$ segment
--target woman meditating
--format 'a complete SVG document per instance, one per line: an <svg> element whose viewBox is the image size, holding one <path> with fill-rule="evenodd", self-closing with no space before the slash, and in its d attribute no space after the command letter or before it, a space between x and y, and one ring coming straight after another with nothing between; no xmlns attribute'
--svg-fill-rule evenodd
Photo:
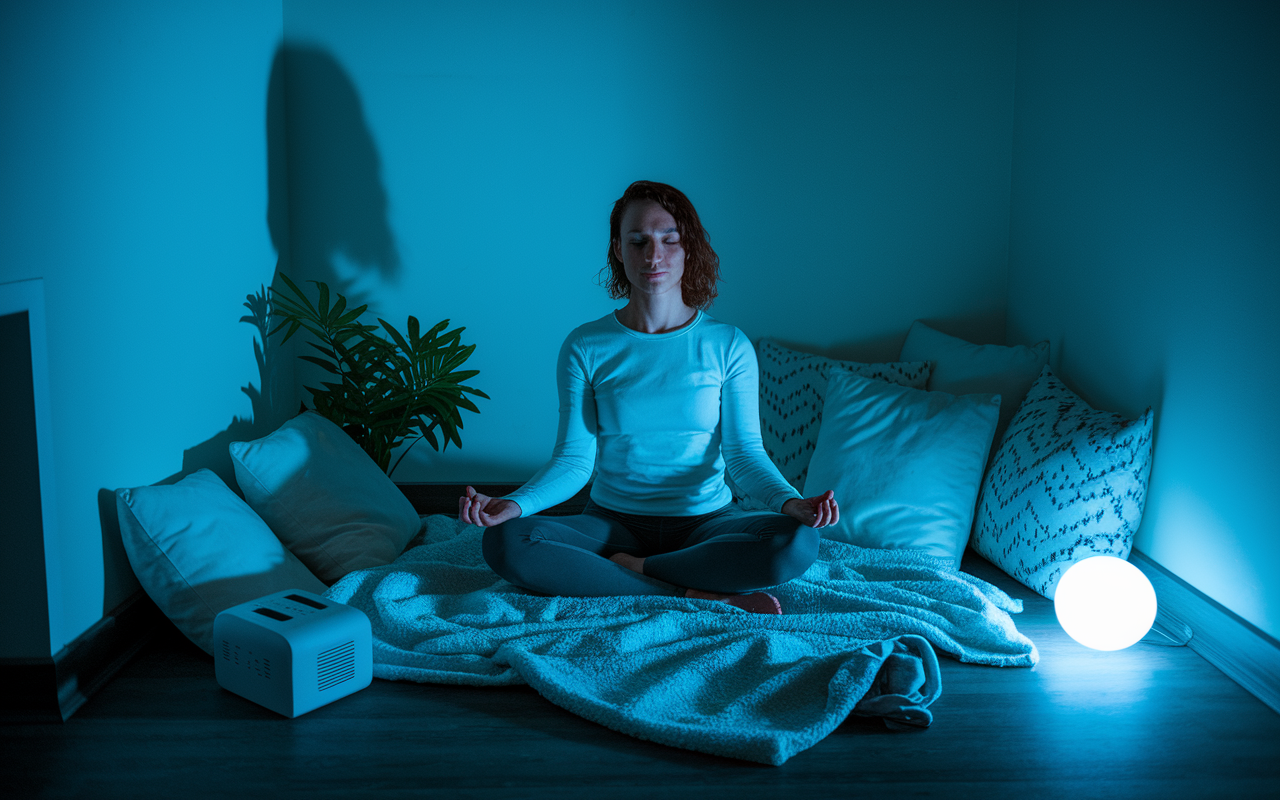
<svg viewBox="0 0 1280 800"><path fill-rule="evenodd" d="M461 520L488 528L483 539L484 558L496 573L513 584L544 594L569 596L674 595L721 601L757 613L782 613L777 599L761 590L800 576L817 557L820 528L838 521L838 505L831 491L805 500L781 476L764 452L759 433L757 360L748 338L735 327L717 321L703 313L717 294L718 261L692 204L683 193L666 184L638 181L629 187L611 211L608 255L610 296L629 300L623 308L571 331L560 350L557 368L560 416L553 458L523 488L503 498L488 497L469 487L459 502ZM587 506L578 516L540 517L537 512L569 499L591 479L596 474ZM776 512L745 512L733 504L725 470L741 488L766 501Z"/></svg>

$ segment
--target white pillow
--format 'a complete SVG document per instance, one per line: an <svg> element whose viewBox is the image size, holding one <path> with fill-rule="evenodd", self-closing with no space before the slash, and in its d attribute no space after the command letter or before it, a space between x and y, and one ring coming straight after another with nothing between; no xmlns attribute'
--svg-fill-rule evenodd
<svg viewBox="0 0 1280 800"><path fill-rule="evenodd" d="M1076 561L1099 554L1127 558L1142 517L1152 454L1153 414L1150 408L1136 420L1093 409L1058 380L1046 366L1008 428L985 479L974 532L973 548L1009 575L1051 600L1062 573Z"/></svg>
<svg viewBox="0 0 1280 800"><path fill-rule="evenodd" d="M823 404L829 378L833 372L846 372L898 385L924 389L930 377L930 364L923 360L915 363L865 363L836 360L789 349L765 338L757 346L760 375L759 385L762 443L767 453L784 478L798 490L803 488L823 417ZM746 508L765 508L736 489L740 505Z"/></svg>
<svg viewBox="0 0 1280 800"><path fill-rule="evenodd" d="M295 556L288 552L262 520L212 472L204 468L174 484L116 490L116 496L123 543L131 565L143 588L166 616L194 643L211 654L213 618L222 610L284 589L300 589L320 593L327 589Z"/></svg>
<svg viewBox="0 0 1280 800"><path fill-rule="evenodd" d="M934 363L927 389L958 395L977 393L997 393L1002 398L999 422L993 442L992 453L1027 392L1049 360L1049 344L1046 340L1031 346L976 345L933 329L917 320L911 327L900 352L900 359L904 361L926 360Z"/></svg>
<svg viewBox="0 0 1280 800"><path fill-rule="evenodd" d="M421 520L408 499L364 451L339 426L311 411L293 418L267 437L250 442L235 442L229 445L236 477L247 502L291 551L323 581L331 584L353 570L385 565L395 559L421 527Z"/></svg>
<svg viewBox="0 0 1280 800"><path fill-rule="evenodd" d="M841 512L838 524L822 529L822 536L863 547L922 550L958 567L968 539L982 475L998 415L1000 398L993 394L954 395L901 387L841 372L830 376L823 421L803 494L808 498L833 489Z"/></svg>

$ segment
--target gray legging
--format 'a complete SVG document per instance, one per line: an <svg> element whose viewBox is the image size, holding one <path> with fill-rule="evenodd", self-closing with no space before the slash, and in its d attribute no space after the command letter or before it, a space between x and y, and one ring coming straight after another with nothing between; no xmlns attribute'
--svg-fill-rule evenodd
<svg viewBox="0 0 1280 800"><path fill-rule="evenodd" d="M485 530L482 553L492 569L509 582L542 594L566 596L679 595L687 588L726 593L741 593L781 584L803 574L817 557L819 532L783 514L768 512L745 512L730 504L708 514L692 516L643 516L610 511L590 502L581 515L560 517L534 516L517 518ZM608 560L616 552L646 558L643 575Z"/></svg>

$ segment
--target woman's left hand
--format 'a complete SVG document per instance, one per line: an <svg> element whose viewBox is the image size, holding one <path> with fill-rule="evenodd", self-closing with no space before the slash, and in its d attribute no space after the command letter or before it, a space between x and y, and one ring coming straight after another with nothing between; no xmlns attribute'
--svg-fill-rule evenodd
<svg viewBox="0 0 1280 800"><path fill-rule="evenodd" d="M809 527L820 528L835 524L839 519L839 509L833 491L829 490L819 496L805 499L795 498L786 501L781 509L783 513L792 517Z"/></svg>

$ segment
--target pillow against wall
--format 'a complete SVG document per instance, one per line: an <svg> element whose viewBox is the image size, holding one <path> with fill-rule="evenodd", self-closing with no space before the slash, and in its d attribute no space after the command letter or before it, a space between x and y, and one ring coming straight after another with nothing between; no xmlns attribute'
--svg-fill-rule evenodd
<svg viewBox="0 0 1280 800"><path fill-rule="evenodd" d="M421 526L421 520L406 497L366 453L338 426L315 412L306 412L285 423L269 436L250 442L235 442L229 445L236 477L247 502L289 549L325 583L331 584L353 570L383 565L395 559Z"/></svg>
<svg viewBox="0 0 1280 800"><path fill-rule="evenodd" d="M767 453L784 478L798 490L803 488L818 436L823 413L823 400L832 372L845 372L901 386L924 389L929 381L931 365L923 360L913 363L865 363L837 360L792 350L764 338L757 346L760 369L759 386L762 442ZM764 505L729 482L740 506L747 509L765 509Z"/></svg>
<svg viewBox="0 0 1280 800"><path fill-rule="evenodd" d="M194 643L211 654L213 620L221 610L285 589L300 589L320 593L327 588L294 556L290 554L262 520L212 472L203 468L175 484L116 490L117 506L123 543L131 565L143 588L166 616Z"/></svg>
<svg viewBox="0 0 1280 800"><path fill-rule="evenodd" d="M1000 396L993 394L952 395L897 386L843 372L833 372L828 386L823 422L803 493L807 498L833 489L840 508L840 521L822 530L822 536L864 547L923 550L958 567L967 543L987 455L998 418Z"/></svg>
<svg viewBox="0 0 1280 800"><path fill-rule="evenodd" d="M916 320L909 331L900 353L900 359L904 361L926 360L934 363L927 389L958 395L973 393L997 393L1002 397L1000 417L993 443L992 456L1009 423L1034 381L1048 362L1049 344L1046 340L1031 346L977 345L935 330Z"/></svg>
<svg viewBox="0 0 1280 800"><path fill-rule="evenodd" d="M1062 572L1077 561L1097 554L1127 558L1143 511L1152 452L1153 414L1150 408L1136 420L1093 409L1061 383L1046 366L1008 428L985 479L974 534L974 549L1009 575L1051 600Z"/></svg>

